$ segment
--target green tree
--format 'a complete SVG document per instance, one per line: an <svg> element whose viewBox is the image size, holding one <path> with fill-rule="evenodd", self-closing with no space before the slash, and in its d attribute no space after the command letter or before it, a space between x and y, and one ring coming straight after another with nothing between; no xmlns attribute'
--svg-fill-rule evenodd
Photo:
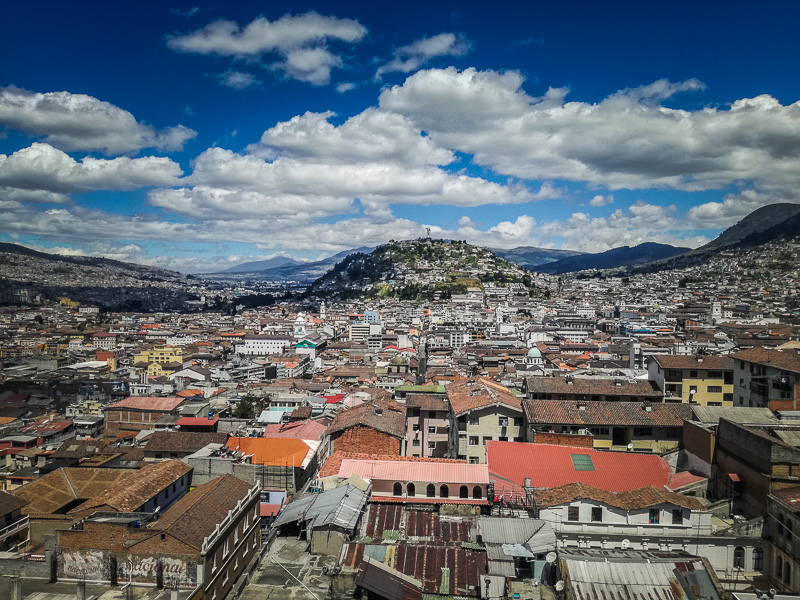
<svg viewBox="0 0 800 600"><path fill-rule="evenodd" d="M240 419L251 419L255 417L257 407L255 397L248 395L246 395L237 402L233 412L233 417Z"/></svg>

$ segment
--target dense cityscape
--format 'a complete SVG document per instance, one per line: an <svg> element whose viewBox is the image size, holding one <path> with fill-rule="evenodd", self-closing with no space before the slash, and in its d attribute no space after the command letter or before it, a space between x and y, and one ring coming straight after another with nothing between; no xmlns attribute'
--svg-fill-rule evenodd
<svg viewBox="0 0 800 600"><path fill-rule="evenodd" d="M210 279L163 274L153 297L163 302L163 288L186 300L183 309L117 312L61 296L49 257L9 252L4 268L8 285L0 313L0 409L4 524L0 562L11 598L39 578L77 587L79 594L125 593L167 598L390 598L489 597L556 598L598 578L630 589L657 590L665 568L683 585L702 585L715 596L758 590L793 590L800 573L792 530L800 520L800 411L800 245L795 239L726 246L692 267L667 268L656 263L553 275L531 271L469 244L423 237L348 256L302 292L278 286L266 306L246 308L246 298L263 299L259 285L242 280L234 291ZM70 266L73 290L138 286L136 265Z"/></svg>
<svg viewBox="0 0 800 600"><path fill-rule="evenodd" d="M120 2L4 3L0 79L0 600L784 600L800 598L800 77L800 3L424 1Z"/></svg>

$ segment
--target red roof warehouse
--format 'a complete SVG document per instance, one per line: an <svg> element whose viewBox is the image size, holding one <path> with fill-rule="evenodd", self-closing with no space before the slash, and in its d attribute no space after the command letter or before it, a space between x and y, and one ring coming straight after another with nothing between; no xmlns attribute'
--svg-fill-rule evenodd
<svg viewBox="0 0 800 600"><path fill-rule="evenodd" d="M525 478L530 478L532 488L547 489L575 482L583 483L603 490L616 492L627 491L651 485L660 489L669 483L672 472L666 460L658 455L634 453L604 452L583 448L542 444L489 441L486 446L490 477L495 484L496 493L505 489L517 489L524 485Z"/></svg>

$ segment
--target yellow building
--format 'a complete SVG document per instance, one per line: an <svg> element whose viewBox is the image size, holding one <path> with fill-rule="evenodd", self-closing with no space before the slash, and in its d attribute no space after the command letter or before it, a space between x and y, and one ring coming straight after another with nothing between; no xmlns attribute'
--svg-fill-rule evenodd
<svg viewBox="0 0 800 600"><path fill-rule="evenodd" d="M133 358L135 363L170 363L174 362L181 363L188 359L189 355L185 348L180 346L171 346L165 345L163 346L155 346L151 348L143 349L136 353Z"/></svg>
<svg viewBox="0 0 800 600"><path fill-rule="evenodd" d="M705 406L733 406L733 379L734 360L727 356L665 356L653 356L648 365L649 377L664 393L665 402L680 402Z"/></svg>

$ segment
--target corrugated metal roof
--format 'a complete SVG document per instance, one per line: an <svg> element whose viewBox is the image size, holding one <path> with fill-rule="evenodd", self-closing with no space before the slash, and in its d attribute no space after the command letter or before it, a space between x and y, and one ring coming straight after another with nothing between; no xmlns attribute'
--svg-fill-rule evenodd
<svg viewBox="0 0 800 600"><path fill-rule="evenodd" d="M489 484L489 473L487 464L445 463L438 463L344 459L338 472L339 478L346 478L355 473L364 479L389 481L414 482L427 482L463 484Z"/></svg>
<svg viewBox="0 0 800 600"><path fill-rule="evenodd" d="M338 488L295 501L287 505L273 524L278 526L299 521L306 521L309 528L317 528L327 526L334 526L349 530L354 529L367 499L368 494L349 484Z"/></svg>
<svg viewBox="0 0 800 600"><path fill-rule="evenodd" d="M800 447L800 430L783 430L777 429L773 431L778 438L782 441L788 444L796 447Z"/></svg>
<svg viewBox="0 0 800 600"><path fill-rule="evenodd" d="M668 483L673 472L666 460L660 456L651 454L609 452L555 445L489 441L486 445L490 474L495 483L496 496L501 490L524 485L524 479L530 476L532 488L547 489L578 481L606 491L626 491L651 485L661 489ZM575 471L570 454L590 454L596 470L592 471Z"/></svg>
<svg viewBox="0 0 800 600"><path fill-rule="evenodd" d="M723 407L691 406L696 420L706 424L718 424L720 417L736 423L749 424L775 424L780 422L769 408L751 407Z"/></svg>
<svg viewBox="0 0 800 600"><path fill-rule="evenodd" d="M562 572L573 596L580 600L603 598L607 600L627 600L631 598L650 598L654 600L673 600L677 599L698 600L719 600L724 597L721 589L717 587L700 558L665 553L658 555L651 553L622 553L586 550L581 553L561 550L560 553Z"/></svg>

